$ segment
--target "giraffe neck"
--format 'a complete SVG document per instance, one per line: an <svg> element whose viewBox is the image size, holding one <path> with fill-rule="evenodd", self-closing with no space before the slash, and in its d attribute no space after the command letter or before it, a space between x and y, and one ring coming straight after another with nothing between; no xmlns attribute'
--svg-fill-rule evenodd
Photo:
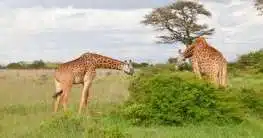
<svg viewBox="0 0 263 138"><path fill-rule="evenodd" d="M92 61L94 66L96 67L94 68L101 69L109 69L122 70L123 66L125 63L121 61L105 56L104 56L97 54L92 53L88 53L87 58L87 60L91 60Z"/></svg>
<svg viewBox="0 0 263 138"><path fill-rule="evenodd" d="M187 48L186 49L183 53L184 58L188 58L192 57L194 49L196 48L194 47L196 46L192 45Z"/></svg>

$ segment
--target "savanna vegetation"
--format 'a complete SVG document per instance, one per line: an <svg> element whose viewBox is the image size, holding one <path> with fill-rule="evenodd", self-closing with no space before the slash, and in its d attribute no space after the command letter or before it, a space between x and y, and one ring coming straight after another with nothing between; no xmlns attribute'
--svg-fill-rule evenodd
<svg viewBox="0 0 263 138"><path fill-rule="evenodd" d="M127 76L122 73L117 71L113 71L109 74L104 70L98 70L98 75L92 88L88 112L80 116L76 113L79 102L81 86L74 86L70 95L70 106L69 111L64 113L52 114L52 96L54 89L52 74L52 70L1 70L0 77L0 82L1 86L0 91L0 136L5 138L12 137L81 137L106 137L110 138L127 137L190 137L216 137L262 137L262 120L263 104L262 85L263 81L262 72L258 68L262 63L258 60L261 55L262 58L262 51L258 51L241 56L238 61L229 65L229 87L225 89L218 89L211 85L205 81L196 80L195 75L191 72L183 70L179 71L175 69L173 64L159 64L149 67L141 68L134 77Z"/></svg>
<svg viewBox="0 0 263 138"><path fill-rule="evenodd" d="M23 61L10 63L4 66L5 65L0 65L0 69L54 69L61 63L51 62L46 62L42 60L36 60L32 62L27 62ZM134 68L138 68L150 66L150 64L145 62L138 63L134 62L133 63Z"/></svg>
<svg viewBox="0 0 263 138"><path fill-rule="evenodd" d="M230 63L228 67L229 75L228 88L217 88L205 81L196 79L195 75L191 71L191 64L186 64L177 70L174 65L177 59L169 59L167 64L161 64L151 65L147 63L134 63L134 66L139 69L134 76L127 76L118 71L98 70L97 76L93 84L87 112L81 115L77 115L77 109L79 102L81 92L81 86L74 86L71 92L69 101L70 105L68 112L52 113L52 96L54 92L53 76L53 70L46 70L56 68L57 63L51 63L38 60L31 63L21 62L15 63L11 63L5 66L0 66L0 80L0 137L7 138L21 137L30 138L56 138L60 137L77 138L87 137L110 138L171 138L175 137L182 138L217 138L256 137L261 138L263 135L263 122L262 118L263 110L263 96L262 92L263 88L263 51L261 50L240 56L236 62ZM155 9L153 12L146 15L143 24L151 25L160 31L169 32L164 35L160 36L159 42L164 43L173 43L180 42L184 44L190 44L195 37L206 35L212 35L215 30L204 24L197 24L197 15L202 15L211 17L211 13L201 5L191 2L180 1L170 5Z"/></svg>

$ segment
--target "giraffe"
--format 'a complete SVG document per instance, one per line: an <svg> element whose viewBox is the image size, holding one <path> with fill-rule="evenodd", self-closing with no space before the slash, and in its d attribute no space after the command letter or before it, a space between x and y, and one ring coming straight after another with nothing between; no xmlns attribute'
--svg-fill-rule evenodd
<svg viewBox="0 0 263 138"><path fill-rule="evenodd" d="M88 98L89 94L89 90L92 84L92 82L96 75L96 69L102 68L106 69L110 69L121 70L125 73L129 75L133 75L134 73L134 69L132 65L132 61L127 62L126 59L124 62L105 56L89 52L83 54L77 58L59 65L55 71L54 76L55 85L56 91L53 97L55 99L54 108L54 112L58 111L59 104L62 102L63 108L65 112L67 108L68 95L71 90L72 86L75 84L82 84L83 87L78 111L79 115L81 113L83 108L87 106Z"/></svg>
<svg viewBox="0 0 263 138"><path fill-rule="evenodd" d="M179 51L179 57L184 57L182 58L178 58L178 59L182 60L178 62L183 62L186 58L190 58L191 59L193 71L197 76L200 80L203 76L207 76L211 82L212 82L218 86L226 87L227 83L227 62L225 58L223 57L222 53L207 43L207 42L204 37L199 37L195 39L195 40L192 44L188 46L184 52Z"/></svg>

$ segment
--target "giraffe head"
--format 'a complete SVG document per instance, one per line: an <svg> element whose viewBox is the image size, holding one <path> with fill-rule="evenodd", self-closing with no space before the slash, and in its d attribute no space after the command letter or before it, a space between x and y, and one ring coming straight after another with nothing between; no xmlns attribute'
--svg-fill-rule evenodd
<svg viewBox="0 0 263 138"><path fill-rule="evenodd" d="M183 58L190 58L193 54L194 49L199 48L203 48L208 46L208 45L204 37L199 37L195 39L191 45L188 45L184 52L181 52L181 48L179 51L179 56L183 57L182 60L186 60Z"/></svg>
<svg viewBox="0 0 263 138"><path fill-rule="evenodd" d="M134 73L134 68L132 64L132 62L130 59L128 63L125 59L123 66L122 65L122 69L126 74L131 75L135 74Z"/></svg>
<svg viewBox="0 0 263 138"><path fill-rule="evenodd" d="M203 48L207 46L207 43L204 37L199 37L195 39L192 44L187 46L187 47L184 51L183 53L180 48L178 52L179 54L179 56L177 58L177 62L179 65L183 64L183 62L187 59L185 58L189 58L192 57L194 49L199 48Z"/></svg>
<svg viewBox="0 0 263 138"><path fill-rule="evenodd" d="M178 50L179 55L175 58L177 58L177 62L176 65L179 66L183 65L185 63L186 59L191 57L193 55L193 51L195 47L194 45L190 45L183 51L183 53L181 49Z"/></svg>
<svg viewBox="0 0 263 138"><path fill-rule="evenodd" d="M201 37L196 38L192 44L190 44L199 48L202 48L208 46L208 45L204 37L200 36Z"/></svg>

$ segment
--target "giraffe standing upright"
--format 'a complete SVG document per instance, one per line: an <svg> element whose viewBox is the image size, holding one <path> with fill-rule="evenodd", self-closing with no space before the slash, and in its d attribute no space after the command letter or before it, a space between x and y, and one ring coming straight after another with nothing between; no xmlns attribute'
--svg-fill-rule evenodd
<svg viewBox="0 0 263 138"><path fill-rule="evenodd" d="M195 39L195 40L190 46L189 45L183 53L179 51L180 55L184 58L178 58L182 60L186 58L190 58L192 63L193 72L199 77L197 78L202 78L202 76L208 76L208 77L212 82L218 86L226 87L227 83L227 62L225 58L223 57L222 53L217 50L213 47L208 44L204 37L199 37Z"/></svg>
<svg viewBox="0 0 263 138"><path fill-rule="evenodd" d="M89 90L92 84L92 82L96 75L96 69L100 68L109 69L121 70L125 72L125 73L129 75L133 75L134 71L131 60L128 61L130 62L124 61L124 62L101 55L93 53L88 52L81 55L81 56L76 59L62 64L58 66L58 67L55 71L54 78L55 76L55 82L56 92L53 96L53 98L55 98L54 108L54 112L58 111L59 104L62 102L64 111L67 109L68 94L71 90L73 84L82 84L83 86L80 103L78 113L81 113L82 111L83 106L86 107L89 94Z"/></svg>

